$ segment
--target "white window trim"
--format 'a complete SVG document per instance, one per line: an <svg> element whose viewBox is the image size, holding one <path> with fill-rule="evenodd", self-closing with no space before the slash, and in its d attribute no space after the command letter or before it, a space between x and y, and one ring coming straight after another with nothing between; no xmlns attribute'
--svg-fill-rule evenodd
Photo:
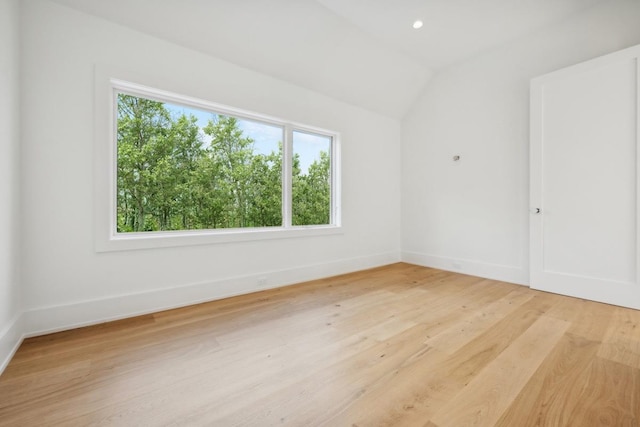
<svg viewBox="0 0 640 427"><path fill-rule="evenodd" d="M103 66L95 66L94 115L94 244L96 252L102 252L225 243L341 234L340 147L340 137L338 133L273 117L215 103L201 99L154 88L133 82L132 78L117 78ZM279 227L250 228L118 233L116 223L117 160L116 155L117 114L116 93L122 93L212 111L218 113L284 127L283 156L283 225ZM331 225L291 226L291 209L284 208L290 199L292 184L292 136L294 130L313 133L331 137Z"/></svg>

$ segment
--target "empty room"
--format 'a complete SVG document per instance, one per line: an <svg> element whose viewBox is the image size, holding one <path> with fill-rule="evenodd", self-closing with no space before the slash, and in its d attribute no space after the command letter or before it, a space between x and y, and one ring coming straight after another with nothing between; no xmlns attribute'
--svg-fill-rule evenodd
<svg viewBox="0 0 640 427"><path fill-rule="evenodd" d="M0 0L0 426L480 426L640 426L640 0Z"/></svg>

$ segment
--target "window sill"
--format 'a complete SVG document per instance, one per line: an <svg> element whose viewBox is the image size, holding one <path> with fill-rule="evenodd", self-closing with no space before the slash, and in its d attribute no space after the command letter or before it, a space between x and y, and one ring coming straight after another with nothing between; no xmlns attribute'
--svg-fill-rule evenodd
<svg viewBox="0 0 640 427"><path fill-rule="evenodd" d="M119 233L96 241L96 252L102 252L123 251L201 245L230 243L278 239L297 238L342 234L342 227L331 225L321 226L304 226L288 228L279 227L244 229L227 229L205 230L125 233Z"/></svg>

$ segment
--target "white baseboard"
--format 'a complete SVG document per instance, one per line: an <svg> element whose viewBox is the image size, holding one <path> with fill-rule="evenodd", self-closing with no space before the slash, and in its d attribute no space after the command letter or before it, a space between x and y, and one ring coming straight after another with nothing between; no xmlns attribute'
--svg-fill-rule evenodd
<svg viewBox="0 0 640 427"><path fill-rule="evenodd" d="M399 253L391 252L287 269L197 283L139 293L121 295L107 298L33 309L24 312L23 329L25 336L29 337L155 312L264 290L386 265L400 261ZM267 281L261 286L257 286L263 279Z"/></svg>
<svg viewBox="0 0 640 427"><path fill-rule="evenodd" d="M511 266L486 263L472 260L451 258L407 251L401 252L401 261L422 266L457 272L470 275L512 283L527 286L529 281L528 272L522 267Z"/></svg>
<svg viewBox="0 0 640 427"><path fill-rule="evenodd" d="M23 318L22 314L20 313L13 318L5 328L0 331L0 375L2 373L17 350L24 339Z"/></svg>

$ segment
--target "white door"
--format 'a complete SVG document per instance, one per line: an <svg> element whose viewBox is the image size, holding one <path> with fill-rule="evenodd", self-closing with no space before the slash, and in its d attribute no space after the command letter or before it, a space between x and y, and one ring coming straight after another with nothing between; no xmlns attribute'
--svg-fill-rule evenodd
<svg viewBox="0 0 640 427"><path fill-rule="evenodd" d="M530 200L531 204L530 227L530 287L537 289L640 309L639 256L639 168L639 65L640 45L534 79L531 83L531 163Z"/></svg>

